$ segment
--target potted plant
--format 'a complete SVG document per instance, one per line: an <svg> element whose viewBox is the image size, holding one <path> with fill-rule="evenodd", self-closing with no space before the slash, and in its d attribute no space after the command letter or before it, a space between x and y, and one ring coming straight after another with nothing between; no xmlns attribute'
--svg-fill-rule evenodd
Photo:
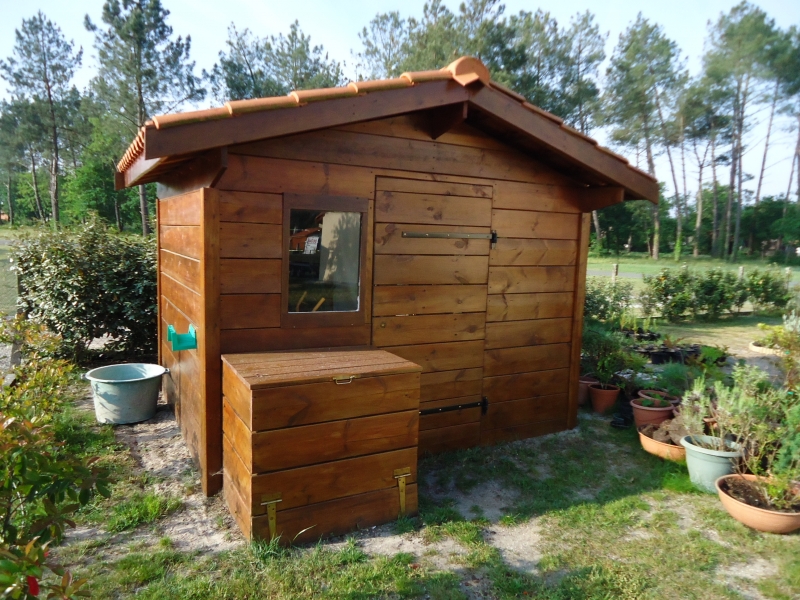
<svg viewBox="0 0 800 600"><path fill-rule="evenodd" d="M585 406L589 397L589 386L593 384L599 383L599 380L591 374L587 374L579 377L578 398L578 406Z"/></svg>
<svg viewBox="0 0 800 600"><path fill-rule="evenodd" d="M655 393L642 396L640 391L640 397L629 401L633 411L634 420L637 428L647 424L657 425L667 420L672 417L674 405L670 400Z"/></svg>
<svg viewBox="0 0 800 600"><path fill-rule="evenodd" d="M688 433L683 423L682 415L678 415L674 418L666 420L657 425L647 424L637 428L641 445L645 451L661 458L677 461L686 461L686 449L679 443Z"/></svg>
<svg viewBox="0 0 800 600"><path fill-rule="evenodd" d="M684 363L685 359L684 353L680 346L682 339L672 339L670 335L665 335L663 342L664 352L666 356L666 362L671 362Z"/></svg>
<svg viewBox="0 0 800 600"><path fill-rule="evenodd" d="M746 404L734 417L739 440L745 450L735 474L720 477L716 482L716 488L721 502L731 516L748 526L758 530L774 533L788 533L800 528L800 406L795 395L785 389L775 389L770 387L758 388L745 400Z"/></svg>
<svg viewBox="0 0 800 600"><path fill-rule="evenodd" d="M630 370L626 381L634 380L637 369L642 363L642 359L622 348L619 343L615 346L609 345L598 358L595 373L599 383L590 385L589 390L592 405L595 412L604 413L611 409L616 403L621 388L612 383L620 372L626 369Z"/></svg>
<svg viewBox="0 0 800 600"><path fill-rule="evenodd" d="M698 488L709 493L716 492L715 482L719 477L732 473L735 465L741 455L740 444L727 438L729 433L727 416L732 413L731 407L740 402L743 390L737 386L728 389L720 382L715 382L712 393L707 389L705 379L701 377L695 381L692 391L684 397L683 405L680 413L689 434L682 439L681 443L686 450L686 459L691 481ZM706 435L706 424L704 418L708 416L714 417L716 424L715 435Z"/></svg>

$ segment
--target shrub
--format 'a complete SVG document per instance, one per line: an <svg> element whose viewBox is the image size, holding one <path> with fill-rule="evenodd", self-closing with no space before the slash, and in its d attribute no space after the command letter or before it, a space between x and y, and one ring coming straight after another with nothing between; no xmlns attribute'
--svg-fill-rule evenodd
<svg viewBox="0 0 800 600"><path fill-rule="evenodd" d="M684 316L694 305L694 296L693 292L694 276L686 267L677 270L663 269L658 274L651 276L644 275L643 279L645 287L640 296L644 312L648 315L659 314L670 321L675 321Z"/></svg>
<svg viewBox="0 0 800 600"><path fill-rule="evenodd" d="M764 270L754 269L747 272L745 278L748 296L756 310L778 310L784 308L791 299L791 295L786 277L778 269L770 269Z"/></svg>
<svg viewBox="0 0 800 600"><path fill-rule="evenodd" d="M786 281L778 271L754 269L748 272L742 281L734 273L717 268L695 273L684 266L679 269L665 269L652 276L643 276L644 288L640 295L643 311L648 315L660 315L670 321L675 321L688 316L715 319L727 312L738 313L746 301L750 300L756 310L785 308L791 297Z"/></svg>
<svg viewBox="0 0 800 600"><path fill-rule="evenodd" d="M607 322L619 321L631 305L633 293L633 286L630 282L619 282L613 283L605 278L591 277L586 280L586 293L584 307L584 313L587 318Z"/></svg>
<svg viewBox="0 0 800 600"><path fill-rule="evenodd" d="M64 350L72 358L83 358L92 339L108 335L112 342L107 347L108 351L141 354L154 354L156 339L156 260L154 240L122 236L113 233L96 220L75 231L43 232L19 241L14 253L20 286L19 306L29 317L61 336Z"/></svg>
<svg viewBox="0 0 800 600"><path fill-rule="evenodd" d="M722 313L731 312L735 309L737 313L748 297L746 286L738 278L734 273L719 268L715 268L693 276L693 292L695 300L692 304L692 311L694 315L701 314L708 319L718 319Z"/></svg>

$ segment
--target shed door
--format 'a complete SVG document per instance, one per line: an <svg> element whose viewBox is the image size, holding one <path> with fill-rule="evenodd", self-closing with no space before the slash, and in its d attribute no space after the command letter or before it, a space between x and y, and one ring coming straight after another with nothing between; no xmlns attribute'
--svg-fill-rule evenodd
<svg viewBox="0 0 800 600"><path fill-rule="evenodd" d="M372 344L423 366L419 450L434 452L477 445L480 440L481 399L493 190L492 186L379 177L376 181L373 289ZM461 405L465 408L426 415L432 409L449 408Z"/></svg>
<svg viewBox="0 0 800 600"><path fill-rule="evenodd" d="M574 295L582 213L569 202L563 188L533 184L502 182L496 186L493 200L492 229L497 231L498 239L490 254L486 327L483 395L488 399L487 413L482 420L481 441L486 443L525 438L567 428Z"/></svg>

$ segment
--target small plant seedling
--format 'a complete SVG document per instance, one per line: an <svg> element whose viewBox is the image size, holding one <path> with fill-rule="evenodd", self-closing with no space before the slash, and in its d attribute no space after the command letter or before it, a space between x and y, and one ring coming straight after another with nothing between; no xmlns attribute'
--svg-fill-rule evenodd
<svg viewBox="0 0 800 600"><path fill-rule="evenodd" d="M646 397L641 399L641 405L644 407L665 408L670 406L671 404L669 401L662 398L656 398Z"/></svg>

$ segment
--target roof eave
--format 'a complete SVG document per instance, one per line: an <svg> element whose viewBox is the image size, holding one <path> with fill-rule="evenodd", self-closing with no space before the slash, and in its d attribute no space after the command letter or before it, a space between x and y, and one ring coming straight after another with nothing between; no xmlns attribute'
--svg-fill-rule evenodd
<svg viewBox="0 0 800 600"><path fill-rule="evenodd" d="M601 150L592 142L552 123L548 117L527 109L504 94L489 87L482 87L469 100L470 105L488 113L508 126L533 139L538 143L565 159L576 164L581 168L613 185L623 187L625 199L645 199L657 205L659 194L658 182L648 175L630 166L624 158L614 156L607 151Z"/></svg>

